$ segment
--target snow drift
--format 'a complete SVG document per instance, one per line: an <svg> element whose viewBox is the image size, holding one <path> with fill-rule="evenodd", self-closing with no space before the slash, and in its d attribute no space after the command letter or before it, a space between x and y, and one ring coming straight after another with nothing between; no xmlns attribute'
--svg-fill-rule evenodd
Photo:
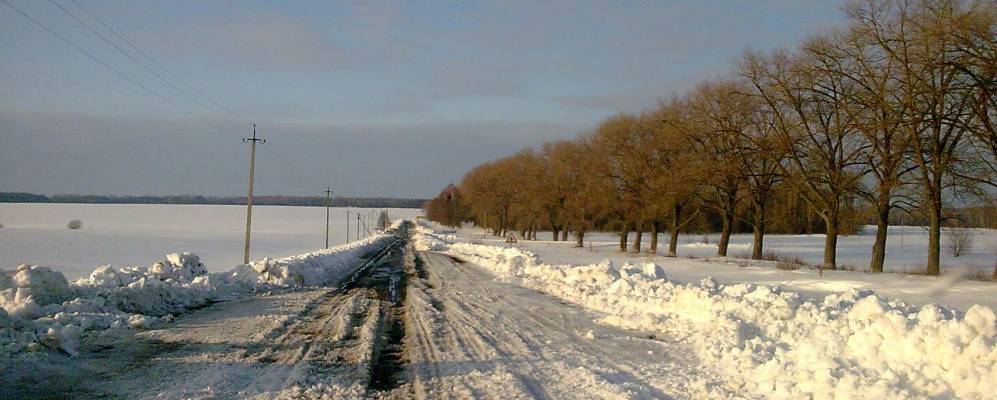
<svg viewBox="0 0 997 400"><path fill-rule="evenodd" d="M0 354L9 354L46 347L60 349L71 355L77 355L80 333L120 328L146 328L160 321L169 321L176 314L217 301L232 299L249 295L256 291L326 285L335 282L353 270L359 257L389 243L393 235L381 234L356 242L324 250L278 259L267 258L237 267L227 272L209 274L197 255L189 253L174 253L148 267L121 267L101 266L86 277L69 283L60 272L46 267L23 265L12 271L0 271Z"/></svg>
<svg viewBox="0 0 997 400"><path fill-rule="evenodd" d="M934 304L920 308L883 298L870 291L848 291L819 300L803 298L799 294L763 285L745 284L721 285L708 277L697 284L678 284L667 279L662 268L654 264L616 266L609 261L581 266L544 264L536 255L519 249L455 242L447 247L449 253L490 269L500 277L607 314L603 321L613 325L675 336L693 342L700 356L743 384L745 389L772 398L852 398L897 399L920 398L994 398L997 391L997 320L992 309L975 305L964 313ZM444 240L422 230L415 240L439 246Z"/></svg>

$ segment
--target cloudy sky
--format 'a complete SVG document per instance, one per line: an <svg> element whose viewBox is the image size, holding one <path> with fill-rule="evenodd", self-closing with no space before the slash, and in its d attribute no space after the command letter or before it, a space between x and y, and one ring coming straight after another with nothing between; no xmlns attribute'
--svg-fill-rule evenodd
<svg viewBox="0 0 997 400"><path fill-rule="evenodd" d="M328 183L339 195L428 197L475 165L548 140L573 137L618 111L641 111L703 79L728 73L731 61L747 48L762 49L791 46L805 36L842 23L839 2L819 0L727 1L487 2L359 2L4 0L74 44L68 44L7 5L0 2L0 190L46 193L241 195L245 189L247 148L239 139L250 134L253 121L268 142L258 149L257 194L319 195ZM77 17L145 65L153 74L106 43L73 17ZM103 27L88 11L164 67L164 71ZM99 62L80 52L74 45L95 56Z"/></svg>

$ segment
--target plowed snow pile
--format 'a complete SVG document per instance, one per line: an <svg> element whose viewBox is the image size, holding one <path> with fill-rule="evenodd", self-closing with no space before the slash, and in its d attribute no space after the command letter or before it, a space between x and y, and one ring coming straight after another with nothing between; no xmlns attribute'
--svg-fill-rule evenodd
<svg viewBox="0 0 997 400"><path fill-rule="evenodd" d="M870 291L849 291L815 300L775 287L750 284L721 285L708 278L697 284L680 285L668 280L663 269L653 263L614 265L608 261L587 265L548 265L531 253L520 249L464 243L443 244L441 237L415 238L429 247L448 246L448 253L486 267L506 279L607 314L604 323L684 338L693 343L702 359L713 362L734 379L742 381L745 389L770 398L904 399L917 398L997 398L997 319L992 309L976 305L963 312L936 305L919 308L883 298ZM434 236L421 229L418 236Z"/></svg>
<svg viewBox="0 0 997 400"><path fill-rule="evenodd" d="M227 272L209 274L197 255L189 253L175 253L148 267L97 268L88 276L69 283L61 273L45 267L22 265L13 271L0 270L0 357L26 350L37 350L43 346L60 349L71 355L76 355L81 332L125 328L146 328L158 322L172 320L172 315L216 301L233 299L260 291L323 285L345 276L355 265L358 257L389 242L391 235L382 234L342 246L280 259L265 259L239 266Z"/></svg>

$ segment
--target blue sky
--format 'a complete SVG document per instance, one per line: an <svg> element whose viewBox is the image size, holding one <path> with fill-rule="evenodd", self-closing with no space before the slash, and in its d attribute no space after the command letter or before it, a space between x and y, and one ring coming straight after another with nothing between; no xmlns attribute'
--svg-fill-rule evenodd
<svg viewBox="0 0 997 400"><path fill-rule="evenodd" d="M6 0L129 76L196 115L187 114L111 72L0 3L0 191L59 193L238 195L244 191L246 148L239 142L254 121L269 141L259 149L258 193L319 195L327 183L344 195L430 196L478 163L553 139L573 137L618 111L640 111L705 79L729 73L731 62L747 48L764 49L792 46L805 36L842 24L839 1L427 2L76 1L173 72L223 106L225 112L187 89L194 102L113 49L49 1ZM111 39L115 39L69 0L55 0Z"/></svg>

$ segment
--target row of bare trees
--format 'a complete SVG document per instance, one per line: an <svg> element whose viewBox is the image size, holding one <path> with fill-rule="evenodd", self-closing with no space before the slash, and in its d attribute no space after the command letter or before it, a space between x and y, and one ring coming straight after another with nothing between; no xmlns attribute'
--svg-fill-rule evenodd
<svg viewBox="0 0 997 400"><path fill-rule="evenodd" d="M738 225L749 225L754 235L752 258L763 258L764 235L786 221L816 214L826 235L823 267L835 269L838 236L851 230L859 208L868 210L878 225L869 269L882 272L890 216L896 210L921 213L928 220L929 244L926 273L939 275L940 233L948 206L986 197L997 187L997 139L994 117L997 106L997 30L997 5L991 1L933 0L859 0L845 7L849 22L845 27L806 39L796 49L745 53L729 77L702 83L694 89L639 115L618 114L603 121L594 131L575 140L546 143L540 151L527 150L477 167L468 173L458 187L450 187L426 205L429 218L454 226L467 219L501 234L517 230L525 239L535 239L537 230L549 230L564 241L571 230L580 246L587 232L598 229L620 231L620 250L626 252L631 231L635 234L631 250L641 252L643 232L650 232L650 252L656 252L659 230L669 231L668 255L675 256L679 232L708 217L720 230L719 255L726 256L730 237Z"/></svg>

